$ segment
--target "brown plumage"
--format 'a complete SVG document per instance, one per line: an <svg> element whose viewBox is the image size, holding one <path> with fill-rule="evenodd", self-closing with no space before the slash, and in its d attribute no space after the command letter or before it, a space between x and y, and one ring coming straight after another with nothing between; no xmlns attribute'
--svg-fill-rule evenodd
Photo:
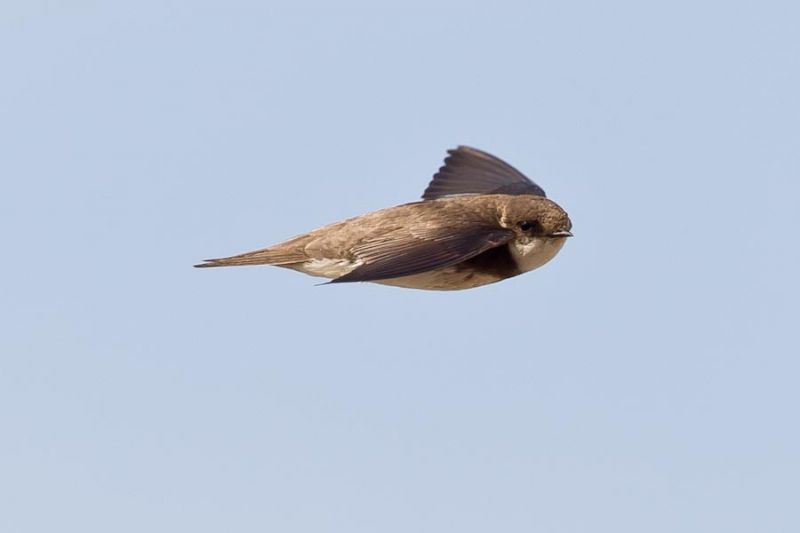
<svg viewBox="0 0 800 533"><path fill-rule="evenodd" d="M413 288L444 290L470 288L501 280L536 268L548 261L559 251L571 229L569 217L558 205L544 197L544 191L506 163L486 153L468 147L460 147L452 152L423 195L424 200L380 210L329 225L270 247L225 258L208 260L197 267L210 267L267 264L293 269L317 276L332 278L332 282L367 281Z"/></svg>

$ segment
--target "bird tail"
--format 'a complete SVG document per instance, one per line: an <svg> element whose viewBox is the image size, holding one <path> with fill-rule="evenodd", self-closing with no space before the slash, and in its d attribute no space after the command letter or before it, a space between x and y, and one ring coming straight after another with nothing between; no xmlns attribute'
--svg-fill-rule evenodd
<svg viewBox="0 0 800 533"><path fill-rule="evenodd" d="M301 262L307 259L301 253L282 250L277 247L272 247L223 258L207 259L202 263L193 266L199 268L231 266L254 265L283 265Z"/></svg>

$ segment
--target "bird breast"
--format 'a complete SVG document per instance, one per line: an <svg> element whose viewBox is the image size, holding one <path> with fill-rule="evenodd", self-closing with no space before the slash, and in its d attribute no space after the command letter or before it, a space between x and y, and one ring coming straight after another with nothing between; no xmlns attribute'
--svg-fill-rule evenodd
<svg viewBox="0 0 800 533"><path fill-rule="evenodd" d="M566 239L562 238L542 237L534 237L528 243L523 243L517 240L510 243L509 247L512 256L518 267L521 272L527 272L540 267L552 259L559 251L563 245Z"/></svg>

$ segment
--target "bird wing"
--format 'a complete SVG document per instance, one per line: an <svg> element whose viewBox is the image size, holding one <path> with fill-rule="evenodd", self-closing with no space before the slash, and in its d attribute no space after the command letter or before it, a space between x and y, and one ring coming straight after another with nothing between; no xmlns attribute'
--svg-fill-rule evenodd
<svg viewBox="0 0 800 533"><path fill-rule="evenodd" d="M456 227L412 228L404 228L396 232L360 243L352 248L351 253L362 264L349 273L333 280L330 283L382 280L412 275L459 263L490 249L505 244L513 238L513 232L507 229L472 223L460 224Z"/></svg>
<svg viewBox="0 0 800 533"><path fill-rule="evenodd" d="M517 195L526 194L546 197L544 190L512 166L498 158L480 150L460 145L458 148L449 150L443 165L434 176L422 196L423 200L428 200L457 195L490 194L510 194Z"/></svg>

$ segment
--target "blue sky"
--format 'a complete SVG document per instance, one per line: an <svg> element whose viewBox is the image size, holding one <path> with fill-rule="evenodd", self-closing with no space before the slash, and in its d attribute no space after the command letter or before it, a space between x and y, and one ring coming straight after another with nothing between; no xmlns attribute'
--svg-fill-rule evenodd
<svg viewBox="0 0 800 533"><path fill-rule="evenodd" d="M80 531L483 532L487 531L610 532L797 531L800 469L798 300L800 161L800 8L793 2L621 2L439 3L205 2L17 2L0 7L0 147L2 260L0 362L0 530L17 532ZM479 289L448 294L364 284L318 287L316 279L276 268L192 270L198 260L262 247L339 219L417 199L449 147L473 145L501 156L537 181L572 216L575 236L553 262L532 273Z"/></svg>

